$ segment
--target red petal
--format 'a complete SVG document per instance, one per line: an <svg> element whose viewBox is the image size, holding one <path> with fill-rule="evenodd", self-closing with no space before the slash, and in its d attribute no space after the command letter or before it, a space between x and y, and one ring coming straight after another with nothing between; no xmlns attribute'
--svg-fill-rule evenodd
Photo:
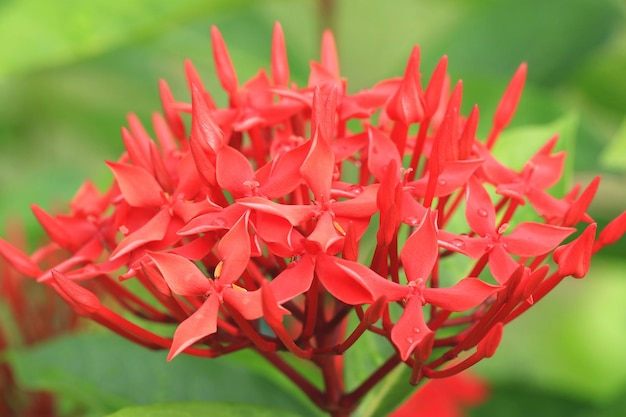
<svg viewBox="0 0 626 417"><path fill-rule="evenodd" d="M238 88L238 80L230 57L226 46L221 34L215 25L211 27L211 35L214 60L218 77L223 89L231 95L236 95Z"/></svg>
<svg viewBox="0 0 626 417"><path fill-rule="evenodd" d="M592 255L595 235L597 227L597 224L594 223L589 225L581 235L573 241L556 249L553 254L553 258L557 264L559 275L564 276L571 276L575 278L583 278L586 274L589 268Z"/></svg>
<svg viewBox="0 0 626 417"><path fill-rule="evenodd" d="M307 184L311 189L316 200L320 202L327 202L330 197L330 187L332 182L334 169L334 155L331 147L329 143L332 137L323 137L330 128L326 125L325 120L319 120L316 129L317 132L311 141L311 147L307 156L300 169L300 172ZM315 92L319 92L319 87ZM317 101L321 100L318 97Z"/></svg>
<svg viewBox="0 0 626 417"><path fill-rule="evenodd" d="M282 28L279 22L274 23L272 44L271 65L271 72L274 83L276 86L287 87L289 80L289 68L286 51L285 41Z"/></svg>
<svg viewBox="0 0 626 417"><path fill-rule="evenodd" d="M335 42L333 34L330 30L325 30L322 35L321 58L321 65L332 75L334 79L339 80L340 78L340 73L338 56Z"/></svg>
<svg viewBox="0 0 626 417"><path fill-rule="evenodd" d="M71 305L78 314L88 316L98 311L102 306L97 296L92 292L82 287L71 280L61 273L53 269L52 272L53 281L52 285L57 292Z"/></svg>
<svg viewBox="0 0 626 417"><path fill-rule="evenodd" d="M260 289L253 291L247 291L243 289L231 288L226 288L223 292L224 301L241 313L247 320L255 320L263 316L263 308L261 298L261 291Z"/></svg>
<svg viewBox="0 0 626 417"><path fill-rule="evenodd" d="M521 265L513 259L502 245L498 244L493 247L489 252L489 258L488 266L490 271L498 283L505 284L516 270Z"/></svg>
<svg viewBox="0 0 626 417"><path fill-rule="evenodd" d="M197 142L198 149L202 149L205 152L216 152L226 143L223 133L215 119L212 108L206 98L199 86L193 84L192 89L192 127L190 140L192 145L194 141ZM194 159L198 160L195 154Z"/></svg>
<svg viewBox="0 0 626 417"><path fill-rule="evenodd" d="M566 154L565 151L550 155L535 155L528 164L528 169L532 170L530 177L528 181L531 185L543 190L551 187L557 183L561 178L564 166Z"/></svg>
<svg viewBox="0 0 626 417"><path fill-rule="evenodd" d="M246 211L235 224L223 237L218 245L218 252L221 257L223 262L223 266L219 277L215 277L223 284L231 284L238 280L247 267L250 258L251 252L250 236L248 230L249 211Z"/></svg>
<svg viewBox="0 0 626 417"><path fill-rule="evenodd" d="M400 182L400 169L402 166L402 161L396 145L385 133L374 127L369 126L367 130L369 139L368 158L367 162L369 171L381 182L385 172L388 168L392 160L395 161L396 173L396 177Z"/></svg>
<svg viewBox="0 0 626 417"><path fill-rule="evenodd" d="M129 204L134 207L159 207L164 203L163 190L152 174L147 171L142 167L108 161L106 162L112 171L124 197Z"/></svg>
<svg viewBox="0 0 626 417"><path fill-rule="evenodd" d="M440 60L437 65L426 88L424 95L424 99L426 106L426 110L428 117L432 117L438 108L443 95L442 92L445 82L448 61L447 56L444 55Z"/></svg>
<svg viewBox="0 0 626 417"><path fill-rule="evenodd" d="M276 203L261 197L250 197L237 200L237 203L243 206L266 213L276 215L287 219L292 225L297 226L302 224L310 219L314 216L317 209L314 205L285 205Z"/></svg>
<svg viewBox="0 0 626 417"><path fill-rule="evenodd" d="M473 173L483 164L483 160L467 159L466 160L450 161L446 162L441 173L438 176L435 190L434 197L440 197L448 195L462 187L468 180ZM421 198L425 196L430 174L428 173L418 181L411 182L406 185L411 187L413 194Z"/></svg>
<svg viewBox="0 0 626 417"><path fill-rule="evenodd" d="M247 158L237 150L229 146L222 146L217 153L216 168L216 176L218 184L224 189L230 192L236 198L247 196L251 195L253 186L255 186L255 177L254 172Z"/></svg>
<svg viewBox="0 0 626 417"><path fill-rule="evenodd" d="M328 252L331 246L344 239L343 235L341 235L335 225L333 218L329 212L323 212L321 216L318 217L317 222L313 231L306 239L309 241L317 242L324 252Z"/></svg>
<svg viewBox="0 0 626 417"><path fill-rule="evenodd" d="M77 251L80 247L93 238L99 232L94 225L78 217L58 215L59 216L52 216L39 207L33 204L31 207L33 213L50 238L52 240L60 246L73 252Z"/></svg>
<svg viewBox="0 0 626 417"><path fill-rule="evenodd" d="M544 254L552 250L567 237L577 230L569 227L562 227L530 222L526 222L518 224L515 228L509 235L502 237L502 242L506 245L505 248L509 253L525 257L531 257Z"/></svg>
<svg viewBox="0 0 626 417"><path fill-rule="evenodd" d="M446 288L424 288L423 293L424 299L429 303L449 311L459 312L468 310L477 306L489 297L500 291L503 287L488 284L477 278L470 277L462 280L452 287Z"/></svg>
<svg viewBox="0 0 626 417"><path fill-rule="evenodd" d="M159 86L160 96L163 109L167 122L169 128L176 138L182 141L186 139L185 124L177 109L174 109L175 101L171 91L168 85L164 80L159 80Z"/></svg>
<svg viewBox="0 0 626 417"><path fill-rule="evenodd" d="M14 268L20 273L32 278L39 276L43 271L26 255L12 245L0 238L0 255Z"/></svg>
<svg viewBox="0 0 626 417"><path fill-rule="evenodd" d="M305 255L298 260L293 262L275 278L270 282L270 286L275 298L280 305L309 290L313 277L315 264L313 256Z"/></svg>
<svg viewBox="0 0 626 417"><path fill-rule="evenodd" d="M230 205L224 209L219 211L202 214L192 219L182 228L176 232L180 235L192 235L216 230L229 229L235 224L247 209L246 207L240 204L233 204L235 205Z"/></svg>
<svg viewBox="0 0 626 417"><path fill-rule="evenodd" d="M306 157L309 149L307 144L303 144L279 156L273 160L271 164L267 164L257 172L257 177L262 184L259 189L260 194L267 196L269 198L280 198L292 192L302 181L302 177L300 173L300 168ZM269 175L267 175L263 181L263 171L269 169Z"/></svg>
<svg viewBox="0 0 626 417"><path fill-rule="evenodd" d="M422 305L419 298L414 296L409 298L406 304L403 312L397 323L393 327L391 333L391 340L398 350L403 361L406 361L417 347L423 343L431 344L431 346L421 346L420 351L429 351L432 346L433 338L428 336L434 335L425 322L422 309Z"/></svg>
<svg viewBox="0 0 626 417"><path fill-rule="evenodd" d="M130 113L127 118L130 130L130 133L124 129L122 131L122 137L127 149L128 154L133 165L142 167L151 173L152 167L148 145L152 140L136 115L132 113Z"/></svg>
<svg viewBox="0 0 626 417"><path fill-rule="evenodd" d="M503 332L503 322L498 322L492 327L484 337L478 344L477 349L477 353L481 355L484 358L488 358L492 357L495 353L499 345L502 338Z"/></svg>
<svg viewBox="0 0 626 417"><path fill-rule="evenodd" d="M398 89L389 101L386 107L386 112L392 120L400 121L406 125L420 122L424 117L424 100L420 78L419 69L420 51L416 45L413 50L407 64L402 82Z"/></svg>
<svg viewBox="0 0 626 417"><path fill-rule="evenodd" d="M207 277L200 271L196 265L187 259L178 255L167 253L150 253L149 255L160 271L168 285L174 293L185 296L201 296L206 294L212 287Z"/></svg>
<svg viewBox="0 0 626 417"><path fill-rule="evenodd" d="M345 260L324 254L318 254L316 265L316 273L321 282L328 291L337 298L347 304L355 305L362 304L370 304L384 295L388 301L395 301L404 297L407 292L406 288L382 277L367 267L359 263Z"/></svg>
<svg viewBox="0 0 626 417"><path fill-rule="evenodd" d="M495 209L489 195L482 185L475 178L471 178L468 182L466 197L466 218L472 230L482 237L496 234L495 227Z"/></svg>
<svg viewBox="0 0 626 417"><path fill-rule="evenodd" d="M151 219L138 229L127 236L122 240L111 254L110 257L111 260L115 259L136 249L147 243L162 240L167 232L171 217L167 208L160 211Z"/></svg>
<svg viewBox="0 0 626 417"><path fill-rule="evenodd" d="M414 282L420 278L424 284L430 275L438 256L438 248L437 231L435 223L436 217L431 211L427 211L421 221L420 225L413 234L410 235L402 248L401 255L402 264L406 272L408 282Z"/></svg>
<svg viewBox="0 0 626 417"><path fill-rule="evenodd" d="M213 294L201 305L199 309L190 316L179 325L175 332L169 354L167 360L169 361L199 340L216 332L217 328L218 311L220 306L219 298Z"/></svg>
<svg viewBox="0 0 626 417"><path fill-rule="evenodd" d="M601 232L599 236L598 240L594 246L594 253L603 247L614 243L622 237L626 231L626 210L608 224Z"/></svg>
<svg viewBox="0 0 626 417"><path fill-rule="evenodd" d="M377 195L380 188L378 184L373 184L362 188L361 192L356 197L331 204L331 209L335 216L350 218L366 218L371 216L378 211L378 208L376 202Z"/></svg>
<svg viewBox="0 0 626 417"><path fill-rule="evenodd" d="M515 112L521 96L525 81L527 70L527 64L523 62L517 70L510 82L498 105L497 109L494 116L494 129L501 130L509 124Z"/></svg>

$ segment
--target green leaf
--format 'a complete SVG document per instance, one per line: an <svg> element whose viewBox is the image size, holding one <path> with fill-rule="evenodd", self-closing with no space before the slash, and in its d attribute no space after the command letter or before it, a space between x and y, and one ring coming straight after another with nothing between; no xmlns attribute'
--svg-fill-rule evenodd
<svg viewBox="0 0 626 417"><path fill-rule="evenodd" d="M367 395L357 411L358 417L370 417L387 416L394 410L407 400L410 395L417 389L408 382L411 374L411 369L404 364L400 364Z"/></svg>
<svg viewBox="0 0 626 417"><path fill-rule="evenodd" d="M21 385L28 388L48 390L102 415L127 406L160 402L191 401L221 401L278 407L315 416L316 410L306 397L285 377L252 351L243 351L215 359L180 356L167 363L165 351L152 351L133 344L115 335L95 333L65 337L34 348L11 352L10 359Z"/></svg>
<svg viewBox="0 0 626 417"><path fill-rule="evenodd" d="M626 315L626 306L623 301L623 296L626 292L626 282L623 278L624 262L610 262L597 257L592 263L589 275L582 280L567 279L543 300L535 305L521 317L506 326L501 344L495 356L478 364L476 369L495 383L517 383L523 381L538 387L598 404L606 404L620 397L626 384L626 368L620 365L626 362L626 334L623 330L623 319Z"/></svg>
<svg viewBox="0 0 626 417"><path fill-rule="evenodd" d="M93 56L175 26L200 14L233 7L243 1L216 0L209 2L202 0L161 1L139 0L130 2L117 0L65 0L61 2L43 2L36 0L5 1L1 6L0 21L0 42L3 51L0 55L0 77L66 63L87 56Z"/></svg>
<svg viewBox="0 0 626 417"><path fill-rule="evenodd" d="M154 404L149 406L131 407L125 408L108 416L109 417L187 417L208 416L231 417L272 417L276 416L287 417L297 417L298 415L284 410L255 406L217 402L190 402L186 403Z"/></svg>
<svg viewBox="0 0 626 417"><path fill-rule="evenodd" d="M605 149L601 156L601 160L602 164L609 168L624 172L626 171L626 117L624 119L613 139Z"/></svg>

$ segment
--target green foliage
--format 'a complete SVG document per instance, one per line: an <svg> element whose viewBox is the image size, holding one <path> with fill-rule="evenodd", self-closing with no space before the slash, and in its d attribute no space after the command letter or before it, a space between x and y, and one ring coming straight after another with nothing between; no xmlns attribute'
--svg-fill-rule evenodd
<svg viewBox="0 0 626 417"><path fill-rule="evenodd" d="M211 415L223 417L271 417L276 416L293 417L297 417L297 415L286 411L270 408L237 404L232 404L217 402L195 402L189 403L154 404L149 406L129 407L109 415L108 417L184 417L209 416Z"/></svg>
<svg viewBox="0 0 626 417"><path fill-rule="evenodd" d="M0 22L0 42L3 46L3 52L0 56L0 77L10 74L16 74L67 63L99 54L144 38L148 35L170 30L200 13L215 12L235 6L238 2L222 0L208 2L200 0L183 0L174 2L141 0L132 2L101 0L84 1L78 0L65 0L61 2L42 2L35 0L7 1L1 5Z"/></svg>
<svg viewBox="0 0 626 417"><path fill-rule="evenodd" d="M183 355L168 363L165 351L160 352L147 350L115 335L99 333L88 333L66 337L29 349L11 351L10 359L21 385L28 388L49 390L56 393L74 408L87 408L94 416L113 412L127 406L160 402L189 401L222 401L255 405L279 407L289 411L306 411L306 415L315 415L311 404L288 380L252 351L239 352L217 359L198 358Z"/></svg>

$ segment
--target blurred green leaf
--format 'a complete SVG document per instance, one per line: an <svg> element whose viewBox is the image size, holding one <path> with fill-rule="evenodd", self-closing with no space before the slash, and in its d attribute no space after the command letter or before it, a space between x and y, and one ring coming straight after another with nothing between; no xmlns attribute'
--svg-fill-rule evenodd
<svg viewBox="0 0 626 417"><path fill-rule="evenodd" d="M601 157L601 161L605 166L622 172L626 172L626 118L624 118L620 127L616 135L603 152Z"/></svg>
<svg viewBox="0 0 626 417"><path fill-rule="evenodd" d="M476 369L496 383L516 383L522 380L537 387L596 404L606 404L615 400L626 385L626 369L622 364L626 363L626 334L624 330L626 282L623 278L624 262L610 262L598 257L592 265L587 277L582 280L568 279L558 286L555 290L523 316L506 327L501 345L493 358L480 363Z"/></svg>
<svg viewBox="0 0 626 417"><path fill-rule="evenodd" d="M551 1L535 0L521 1L511 0L484 0L469 2L455 2L466 9L464 17L453 30L448 31L437 45L439 49L444 50L455 64L452 68L464 68L464 74L471 73L496 76L505 73L512 73L522 60L529 64L529 80L551 87L564 82L597 47L608 40L620 21L620 9L618 4L611 0L555 0Z"/></svg>
<svg viewBox="0 0 626 417"><path fill-rule="evenodd" d="M387 416L401 404L414 392L416 388L409 384L411 370L408 366L401 364L390 373L365 397L363 402L357 410L357 417L370 417Z"/></svg>
<svg viewBox="0 0 626 417"><path fill-rule="evenodd" d="M149 406L135 407L128 407L109 415L108 417L187 417L208 416L231 417L273 417L277 416L286 417L297 417L298 415L286 411L273 408L216 402L195 402L191 403L154 404Z"/></svg>
<svg viewBox="0 0 626 417"><path fill-rule="evenodd" d="M617 401L606 406L601 407L584 399L566 395L549 389L539 389L521 382L512 384L501 384L493 386L488 400L480 406L469 410L468 415L478 417L498 417L502 416L513 417L525 417L529 416L546 417L560 416L577 417L622 417L624 410L622 401Z"/></svg>
<svg viewBox="0 0 626 417"><path fill-rule="evenodd" d="M83 334L63 338L30 349L11 352L10 358L21 386L52 391L101 415L112 412L126 406L177 401L220 401L278 407L315 416L316 411L303 394L281 374L252 351L243 351L217 359L197 358L183 355L170 362L165 361L165 352L150 351L111 334Z"/></svg>
<svg viewBox="0 0 626 417"><path fill-rule="evenodd" d="M0 56L0 77L50 66L62 64L87 56L92 56L137 40L154 33L162 32L196 16L201 13L213 12L245 3L244 1L216 0L209 2L202 0L158 1L148 0L140 0L131 2L116 0L70 0L46 2L35 0L14 0L0 3L0 42L3 50Z"/></svg>

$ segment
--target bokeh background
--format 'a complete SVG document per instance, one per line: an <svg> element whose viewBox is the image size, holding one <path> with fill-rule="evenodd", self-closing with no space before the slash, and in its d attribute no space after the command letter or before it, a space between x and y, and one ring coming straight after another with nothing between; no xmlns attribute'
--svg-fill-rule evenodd
<svg viewBox="0 0 626 417"><path fill-rule="evenodd" d="M558 131L571 159L569 181L586 183L599 172L604 178L591 213L602 225L626 208L626 3L621 0L389 0L235 0L122 1L118 0L0 0L0 236L11 222L23 221L32 240L40 233L28 207L32 202L48 209L62 207L87 177L104 187L112 180L103 160L116 160L122 151L120 128L130 110L148 125L152 111L159 111L158 79L167 79L177 98L188 98L183 68L184 59L191 58L218 102L226 103L213 70L209 33L211 25L219 26L242 82L262 67L268 68L272 27L277 20L284 28L293 81L306 84L309 61L318 58L321 28L332 27L336 34L342 71L353 93L388 77L401 75L412 46L420 44L425 81L441 56L447 54L453 81L463 78L465 109L477 103L481 110L480 134L485 134L499 97L520 62L529 63L526 89L510 131L510 140L524 141L526 132L545 134L545 140ZM506 330L504 340L496 356L475 369L492 383L491 401L473 412L477 416L622 416L626 414L626 249L624 241L599 255L585 280L569 280ZM65 396L68 410L78 401L86 415L101 415L122 405L154 399L148 394L138 397L137 390L149 390L139 376L142 366L154 366L163 356L154 361L138 360L125 368L139 387L105 383L108 362L117 361L90 345L77 352L75 342L42 347L22 362L21 373L35 386L54 388ZM135 347L109 341L110 350L121 358L140 357ZM76 366L76 355L82 352L91 356L86 366ZM165 378L176 379L178 370Z"/></svg>

